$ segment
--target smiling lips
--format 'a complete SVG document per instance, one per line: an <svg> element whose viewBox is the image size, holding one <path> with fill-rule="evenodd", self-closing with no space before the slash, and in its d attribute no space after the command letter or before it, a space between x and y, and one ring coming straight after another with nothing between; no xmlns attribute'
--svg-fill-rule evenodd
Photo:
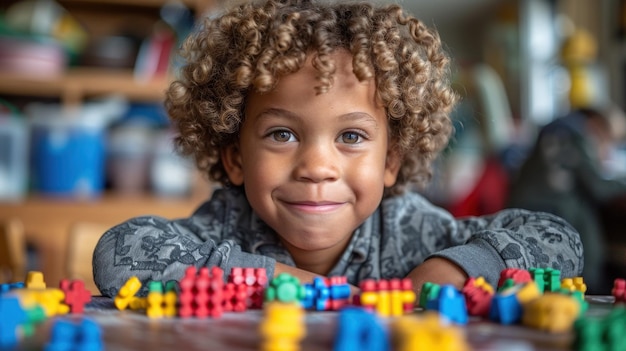
<svg viewBox="0 0 626 351"><path fill-rule="evenodd" d="M298 202L285 202L287 206L298 211L308 213L325 213L334 211L343 206L345 204L342 202L320 201L321 202L307 201L300 201Z"/></svg>

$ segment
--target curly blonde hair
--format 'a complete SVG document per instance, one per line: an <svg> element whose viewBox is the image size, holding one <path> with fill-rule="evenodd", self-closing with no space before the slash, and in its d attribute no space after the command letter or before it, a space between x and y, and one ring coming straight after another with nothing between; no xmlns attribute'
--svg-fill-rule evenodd
<svg viewBox="0 0 626 351"><path fill-rule="evenodd" d="M305 63L307 57L313 54L313 65L318 72L319 83L314 87L319 95L325 93L333 83L334 65L330 55L338 49L347 49L353 56L353 72L359 80L375 79L378 99L384 104L389 123L391 147L401 156L402 163L396 184L386 191L386 195L401 193L409 182L423 185L432 175L431 162L447 144L452 128L449 114L458 97L449 86L449 59L443 49L437 32L427 27L419 20L407 14L397 5L378 6L363 2L320 2L313 0L268 0L263 3L247 3L231 9L214 19L205 19L204 24L188 37L182 46L181 55L184 60L179 79L171 84L166 94L166 109L179 134L175 140L177 148L183 155L192 156L200 170L206 173L211 180L228 185L228 178L220 158L220 150L238 140L247 94L253 89L259 92L272 91L280 77L298 71Z"/></svg>

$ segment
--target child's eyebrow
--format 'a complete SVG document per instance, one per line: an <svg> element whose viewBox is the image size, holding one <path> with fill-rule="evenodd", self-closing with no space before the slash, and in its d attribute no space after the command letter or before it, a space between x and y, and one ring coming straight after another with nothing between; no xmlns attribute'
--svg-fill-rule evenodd
<svg viewBox="0 0 626 351"><path fill-rule="evenodd" d="M371 124L374 128L378 129L378 121L371 115L365 112L352 112L340 115L338 119L343 122L358 122ZM290 111L278 108L269 108L264 110L257 115L257 122L267 118L278 117L282 118L295 119L300 119L301 117L297 114Z"/></svg>

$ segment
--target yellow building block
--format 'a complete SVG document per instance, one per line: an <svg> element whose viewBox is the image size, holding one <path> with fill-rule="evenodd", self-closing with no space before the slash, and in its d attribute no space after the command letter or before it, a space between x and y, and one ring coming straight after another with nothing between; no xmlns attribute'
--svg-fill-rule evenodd
<svg viewBox="0 0 626 351"><path fill-rule="evenodd" d="M565 332L571 329L579 314L580 304L572 297L564 294L556 293L547 293L528 303L524 306L524 310L522 318L522 324L531 327L555 333Z"/></svg>
<svg viewBox="0 0 626 351"><path fill-rule="evenodd" d="M25 282L25 288L30 289L46 289L46 282L45 284L43 273L38 271L29 271L27 274Z"/></svg>
<svg viewBox="0 0 626 351"><path fill-rule="evenodd" d="M261 350L266 351L296 351L300 349L300 343L306 334L305 316L304 309L299 302L287 303L276 301L265 303L264 310L264 318L260 325L259 330L263 340L261 346Z"/></svg>
<svg viewBox="0 0 626 351"><path fill-rule="evenodd" d="M140 281L137 276L133 276L128 279L118 292L118 293L114 299L114 303L117 309L122 310L128 308L131 302L135 297L136 294L140 289L142 285Z"/></svg>
<svg viewBox="0 0 626 351"><path fill-rule="evenodd" d="M407 315L401 316L393 320L390 325L391 336L394 350L399 351L429 351L433 350L442 351L468 351L470 348L465 336L460 328L443 320L437 311L428 311L421 315Z"/></svg>

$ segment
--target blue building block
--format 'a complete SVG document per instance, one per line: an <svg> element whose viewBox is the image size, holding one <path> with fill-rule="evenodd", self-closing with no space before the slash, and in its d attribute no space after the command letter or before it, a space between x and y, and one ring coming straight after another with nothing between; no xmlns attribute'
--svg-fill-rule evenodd
<svg viewBox="0 0 626 351"><path fill-rule="evenodd" d="M330 298L333 300L337 300L348 299L350 296L351 292L349 284L334 284L329 287L330 291Z"/></svg>
<svg viewBox="0 0 626 351"><path fill-rule="evenodd" d="M305 293L304 298L301 302L304 308L308 309L312 309L320 311L328 310L327 306L329 305L330 294L330 290L323 278L319 277L315 277L312 284L304 284Z"/></svg>
<svg viewBox="0 0 626 351"><path fill-rule="evenodd" d="M522 307L517 298L516 294L517 290L513 289L508 290L497 294L493 297L489 313L490 320L506 325L518 323L521 319L523 311Z"/></svg>
<svg viewBox="0 0 626 351"><path fill-rule="evenodd" d="M18 298L14 296L0 296L0 349L11 348L17 344L18 340L18 327L27 322L27 314L21 306Z"/></svg>
<svg viewBox="0 0 626 351"><path fill-rule="evenodd" d="M6 283L0 284L0 295L15 289L21 289L25 287L25 286L24 282L17 282L15 283Z"/></svg>
<svg viewBox="0 0 626 351"><path fill-rule="evenodd" d="M437 298L428 300L426 303L426 310L435 310L452 322L458 324L465 325L468 321L468 313L465 298L458 289L451 285L441 285Z"/></svg>
<svg viewBox="0 0 626 351"><path fill-rule="evenodd" d="M56 319L51 329L51 334L49 343L45 347L45 351L100 351L104 350L101 328L97 323L87 318L84 318L80 320Z"/></svg>
<svg viewBox="0 0 626 351"><path fill-rule="evenodd" d="M334 346L334 351L351 351L355 350L364 351L390 351L389 337L378 316L360 307L347 307L340 310L338 320L338 330L336 334Z"/></svg>

